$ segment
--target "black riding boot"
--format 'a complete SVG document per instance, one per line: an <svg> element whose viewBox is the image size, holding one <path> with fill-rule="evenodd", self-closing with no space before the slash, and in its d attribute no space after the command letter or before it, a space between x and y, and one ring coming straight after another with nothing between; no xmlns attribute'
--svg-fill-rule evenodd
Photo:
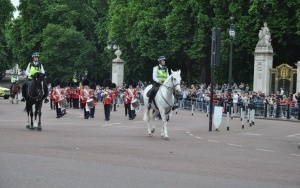
<svg viewBox="0 0 300 188"><path fill-rule="evenodd" d="M154 97L153 97L155 90L154 88L151 88L148 101L148 110L150 110L151 106L151 104L153 100Z"/></svg>

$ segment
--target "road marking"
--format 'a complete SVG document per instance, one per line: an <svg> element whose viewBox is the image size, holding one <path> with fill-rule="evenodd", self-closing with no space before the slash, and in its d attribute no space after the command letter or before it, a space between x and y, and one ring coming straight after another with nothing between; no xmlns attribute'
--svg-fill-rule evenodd
<svg viewBox="0 0 300 188"><path fill-rule="evenodd" d="M292 135L285 136L288 137L300 137L300 133Z"/></svg>
<svg viewBox="0 0 300 188"><path fill-rule="evenodd" d="M190 134L187 135L193 136L194 136L194 135L190 133Z"/></svg>
<svg viewBox="0 0 300 188"><path fill-rule="evenodd" d="M274 152L276 151L262 149L256 149L256 150L268 152Z"/></svg>
<svg viewBox="0 0 300 188"><path fill-rule="evenodd" d="M100 126L104 126L102 127L107 126L118 125L122 123L112 123L110 124L105 124Z"/></svg>
<svg viewBox="0 0 300 188"><path fill-rule="evenodd" d="M135 123L145 123L147 121L138 121L136 122L132 122Z"/></svg>
<svg viewBox="0 0 300 188"><path fill-rule="evenodd" d="M298 154L290 154L294 156L299 156L300 158L300 155Z"/></svg>
<svg viewBox="0 0 300 188"><path fill-rule="evenodd" d="M195 137L199 139L203 139L203 138L196 136Z"/></svg>
<svg viewBox="0 0 300 188"><path fill-rule="evenodd" d="M242 133L238 133L241 134L245 134L255 136L261 136L261 134L249 133L244 132Z"/></svg>
<svg viewBox="0 0 300 188"><path fill-rule="evenodd" d="M219 141L212 140L208 140L209 142L213 142L218 143Z"/></svg>
<svg viewBox="0 0 300 188"><path fill-rule="evenodd" d="M228 145L236 147L244 147L241 145L239 145L227 143Z"/></svg>

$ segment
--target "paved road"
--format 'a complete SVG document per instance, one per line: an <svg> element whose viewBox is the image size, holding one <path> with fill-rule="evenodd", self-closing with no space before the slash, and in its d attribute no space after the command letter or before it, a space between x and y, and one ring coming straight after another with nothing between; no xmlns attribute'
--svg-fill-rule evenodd
<svg viewBox="0 0 300 188"><path fill-rule="evenodd" d="M0 99L0 188L22 187L39 188L83 187L128 188L150 188L157 187L171 188L225 187L235 188L265 187L275 188L279 187L300 188L300 150L298 146L300 139L300 124L296 122L289 122L266 120L256 120L254 126L250 127L246 124L245 129L241 129L241 121L237 118L230 121L230 131L226 131L226 119L224 118L218 132L209 132L206 114L197 112L192 116L189 111L179 110L177 114L173 113L168 126L170 141L166 141L160 138L160 126L158 126L153 138L147 136L146 123L142 121L142 111L138 113L137 119L130 121L124 114L123 106L118 107L117 112L112 112L110 122L104 121L102 105L96 105L96 118L87 120L83 119L81 110L69 109L67 115L60 119L56 119L55 111L50 109L49 104L44 104L42 120L43 131L39 132L26 130L27 116L23 111L24 103L10 104L8 100ZM160 125L159 121L155 123Z"/></svg>

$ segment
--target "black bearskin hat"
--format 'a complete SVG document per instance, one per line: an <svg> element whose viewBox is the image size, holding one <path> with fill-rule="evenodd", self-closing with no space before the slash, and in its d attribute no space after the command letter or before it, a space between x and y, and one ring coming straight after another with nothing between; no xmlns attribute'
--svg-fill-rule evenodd
<svg viewBox="0 0 300 188"><path fill-rule="evenodd" d="M61 86L62 84L62 83L61 79L57 78L56 80L55 78L54 85L55 86L59 86L57 85Z"/></svg>
<svg viewBox="0 0 300 188"><path fill-rule="evenodd" d="M63 88L67 87L67 82L62 80L61 83L61 88Z"/></svg>
<svg viewBox="0 0 300 188"><path fill-rule="evenodd" d="M52 89L54 86L55 88L55 85L53 81L51 84Z"/></svg>
<svg viewBox="0 0 300 188"><path fill-rule="evenodd" d="M83 79L81 83L82 83L82 86L89 86L89 80L87 79Z"/></svg>
<svg viewBox="0 0 300 188"><path fill-rule="evenodd" d="M127 85L130 86L130 85L133 86L134 82L134 80L130 78L128 81Z"/></svg>
<svg viewBox="0 0 300 188"><path fill-rule="evenodd" d="M133 88L136 88L137 87L137 83L134 81L132 85Z"/></svg>
<svg viewBox="0 0 300 188"><path fill-rule="evenodd" d="M90 89L92 89L96 90L96 85L97 84L93 83L90 85Z"/></svg>
<svg viewBox="0 0 300 188"><path fill-rule="evenodd" d="M117 87L115 83L112 83L112 88L116 88Z"/></svg>
<svg viewBox="0 0 300 188"><path fill-rule="evenodd" d="M106 88L107 87L111 88L112 84L111 80L110 79L106 79L105 81L104 79L103 86Z"/></svg>

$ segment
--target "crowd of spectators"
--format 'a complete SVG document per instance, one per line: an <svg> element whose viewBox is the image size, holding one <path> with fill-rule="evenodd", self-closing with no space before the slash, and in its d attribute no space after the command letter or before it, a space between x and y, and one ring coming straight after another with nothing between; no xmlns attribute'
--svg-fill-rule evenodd
<svg viewBox="0 0 300 188"><path fill-rule="evenodd" d="M235 114L239 113L241 105L253 104L259 107L264 106L262 105L267 104L271 110L276 108L278 103L281 107L283 112L283 116L285 116L284 112L286 111L288 104L294 107L293 110L297 110L297 104L300 104L300 92L292 94L293 93L286 93L282 90L277 92L273 94L267 95L260 91L252 91L249 86L249 84L243 83L237 84L233 82L232 89L233 90L229 90L229 85L227 84L219 85L221 84L216 84L213 89L213 97L214 105L222 106L225 107L229 102L232 107ZM181 89L181 93L176 93L177 102L180 101L187 102L185 101L195 102L199 102L208 104L210 100L211 92L211 86L204 83L198 84L193 84L189 86L182 80ZM143 103L143 97L144 88L146 88L150 82L146 82L138 81L137 86L140 101ZM126 89L126 83L122 86L118 87L118 103L123 103L122 94ZM101 88L99 85L96 89L100 92ZM101 100L101 97L98 99Z"/></svg>

